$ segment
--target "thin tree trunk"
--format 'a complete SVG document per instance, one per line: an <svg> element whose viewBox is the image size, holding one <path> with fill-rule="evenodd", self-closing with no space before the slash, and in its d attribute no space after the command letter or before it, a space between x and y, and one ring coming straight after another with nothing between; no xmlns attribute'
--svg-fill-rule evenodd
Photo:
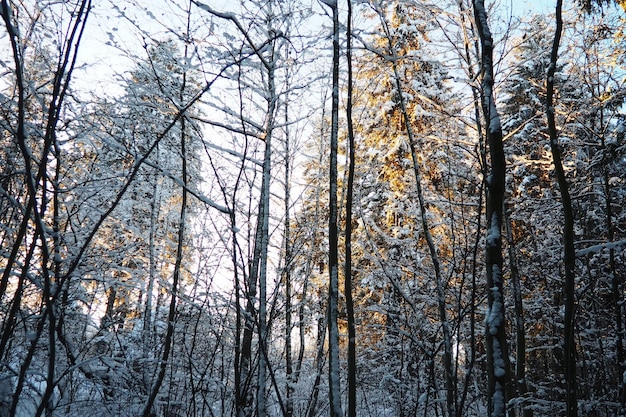
<svg viewBox="0 0 626 417"><path fill-rule="evenodd" d="M285 156L284 160L285 168L285 185L284 208L285 212L284 225L284 268L285 298L285 354L286 376L286 417L292 417L293 413L293 400L294 380L292 350L292 278L291 274L292 270L292 253L290 207L291 201L291 157L289 127L289 102L287 97L284 104L285 138ZM289 75L287 75L287 92L289 89Z"/></svg>
<svg viewBox="0 0 626 417"><path fill-rule="evenodd" d="M558 133L556 125L554 104L555 84L554 77L557 69L558 51L563 28L562 15L562 0L557 0L556 11L556 26L546 81L546 112L551 151L558 185L560 191L562 208L564 217L563 234L565 280L564 284L565 302L564 333L564 364L566 412L567 417L577 417L578 413L577 406L576 353L575 334L575 258L574 235L574 219L569 187L563 167L561 152L558 142Z"/></svg>
<svg viewBox="0 0 626 417"><path fill-rule="evenodd" d="M466 403L477 355L476 324L477 276L480 236L476 236L472 250L472 258L470 304L470 341L471 351L466 369L466 373L465 380L461 397L457 411L457 417L462 417L465 401ZM467 66L467 71L468 79L473 80L476 76L472 62L471 46L474 49L476 56L479 56L479 45L471 19L466 18L467 10L462 0L458 4L463 34L464 44L463 57ZM479 89L472 84L472 99L478 139L477 156L482 169L481 169L483 176L486 176L486 153L482 142L483 132L480 114L481 108ZM481 230L482 226L482 219L483 195L484 182L481 182L481 186L479 192L479 202L476 212L476 230ZM468 22L470 26L468 30Z"/></svg>
<svg viewBox="0 0 626 417"><path fill-rule="evenodd" d="M486 248L486 282L488 290L488 309L486 321L486 337L489 417L504 417L506 413L506 404L510 396L508 347L506 338L503 281L502 229L503 221L503 208L505 185L505 163L502 128L496 106L493 89L494 85L493 40L489 27L486 8L483 0L473 0L475 20L482 48L482 105L491 165L486 181L486 217L487 225Z"/></svg>
<svg viewBox="0 0 626 417"><path fill-rule="evenodd" d="M302 294L302 299L299 308L299 326L300 346L295 373L295 381L298 382L301 373L305 350L305 301L307 297L309 281L313 267L313 253L316 249L315 245L318 232L320 216L320 204L321 188L318 184L315 189L315 205L313 223L310 230L312 244L306 259L304 276L305 278ZM317 401L323 366L324 362L323 358L326 333L326 327L328 307L326 308L324 317L318 327L318 332L317 349L314 364L316 375L304 415L308 417L314 417L317 405ZM322 122L320 126L320 148L318 154L318 169L317 176L322 177L322 164L325 152L325 144L324 139L326 131L325 129L326 125ZM322 108L322 115L321 120L325 121L325 108ZM326 102L325 94L322 101L322 104Z"/></svg>
<svg viewBox="0 0 626 417"><path fill-rule="evenodd" d="M622 313L623 297L621 276L621 272L617 267L614 248L609 248L609 269L611 276L611 284L613 296L613 307L615 315L615 348L616 366L618 378L617 386L620 405L622 414L626 413L626 381L623 376L625 367L624 358L624 342L623 317ZM609 170L608 166L603 166L603 183L605 198L606 213L605 220L605 226L607 230L607 238L608 242L613 242L615 235L615 227L613 223L613 200L611 196L611 188ZM601 126L602 134L600 138L601 140L602 151L606 151L605 133L607 126ZM603 106L600 109L600 120L602 124L605 119Z"/></svg>
<svg viewBox="0 0 626 417"><path fill-rule="evenodd" d="M257 415L261 417L265 416L266 363L267 315L267 262L269 239L269 226L270 192L269 188L271 180L271 157L272 153L271 142L272 132L270 127L267 132L265 140L265 153L264 160L261 199L263 208L260 214L260 221L261 233L256 243L260 243L259 262L259 270L258 274L259 280L259 335L259 364L258 379L257 402ZM273 75L272 73L270 82L273 83ZM272 96L271 101L275 100Z"/></svg>
<svg viewBox="0 0 626 417"><path fill-rule="evenodd" d="M259 288L259 314L258 319L259 335L259 363L257 393L257 417L264 417L266 411L265 396L267 372L267 269L269 238L270 191L272 160L272 140L274 132L274 120L277 103L275 80L275 55L273 41L271 45L270 59L265 61L265 67L267 74L268 107L266 116L265 133L265 145L261 191L261 205L259 209L253 264L253 269L251 276L258 276ZM273 31L270 25L272 21L268 21L269 37ZM270 19L274 18L270 9Z"/></svg>
<svg viewBox="0 0 626 417"><path fill-rule="evenodd" d="M323 370L325 360L324 351L324 346L326 342L326 334L328 319L328 307L327 305L325 317L319 320L318 325L318 342L317 351L315 359L315 365L316 373L311 394L307 404L305 416L310 417L315 417L317 414L317 404L319 393L319 388L321 381L321 377Z"/></svg>
<svg viewBox="0 0 626 417"><path fill-rule="evenodd" d="M258 209L252 257L251 262L249 259L249 271L244 283L244 294L246 302L245 312L243 314L243 336L241 344L241 352L238 370L239 374L239 380L238 382L240 390L237 396L238 401L236 405L238 417L246 417L254 415L254 404L253 369L253 358L252 345L254 334L254 330L257 312L255 307L255 303L257 295L260 257L262 244L261 240L262 226L265 206L263 203L266 198L264 195L265 189L264 185L265 163L263 169L260 201ZM238 89L244 88L240 79ZM240 117L244 117L242 108L240 108ZM239 104L243 107L243 102Z"/></svg>
<svg viewBox="0 0 626 417"><path fill-rule="evenodd" d="M528 390L526 378L526 339L521 282L515 248L515 243L513 239L511 219L506 212L506 228L508 243L508 248L511 280L514 294L516 345L515 380L515 385L518 397L524 401L519 403L522 408L524 417L533 417L533 410L525 404L527 394Z"/></svg>
<svg viewBox="0 0 626 417"><path fill-rule="evenodd" d="M160 202L158 180L154 178L153 183L151 207L148 256L149 254L148 264L149 262L148 282L146 287L144 317L143 322L143 357L146 359L154 359L154 339L153 324L154 322L153 311L155 311L153 304L153 298L155 282L157 275L156 235L158 227L158 220L160 209ZM150 385L150 374L149 367L144 367L143 370L142 380L147 390ZM156 149L157 161L159 160L159 148Z"/></svg>
<svg viewBox="0 0 626 417"><path fill-rule="evenodd" d="M157 377L152 386L142 414L145 417L150 417L153 412L155 402L163 381L172 349L177 306L178 290L181 274L186 231L187 203L188 196L187 185L188 182L186 140L186 120L183 116L180 121L181 125L181 155L182 163L181 172L183 185L181 199L181 206L179 220L177 242L177 249L172 278L171 296L167 320L167 329L164 342L162 355L160 359ZM183 77L183 90L185 87L185 82Z"/></svg>
<svg viewBox="0 0 626 417"><path fill-rule="evenodd" d="M353 82L352 61L352 1L348 0L347 33L347 49L348 81L347 104L346 111L348 134L348 174L346 196L345 245L344 290L346 306L348 333L348 377L347 381L348 395L348 402L347 417L356 417L356 378L357 374L356 349L356 330L354 312L354 306L352 292L352 211L354 188L355 164L355 153L354 132L352 114Z"/></svg>
<svg viewBox="0 0 626 417"><path fill-rule="evenodd" d="M329 350L329 383L330 417L343 417L341 402L339 358L338 300L339 296L338 289L338 206L337 194L338 182L337 162L338 144L339 81L339 27L338 6L336 0L328 0L324 2L332 9L333 29L332 94L331 126L330 145L330 158L329 175L330 179L329 212L329 283L328 314Z"/></svg>
<svg viewBox="0 0 626 417"><path fill-rule="evenodd" d="M621 278L621 270L618 269L615 258L615 252L612 247L609 252L609 266L612 278L613 305L615 312L615 330L616 336L615 346L617 367L619 399L622 414L626 411L626 378L624 378L626 364L624 357L624 336L623 313L624 298L622 289L623 285ZM607 210L606 220L608 232L608 241L612 242L614 238L614 228L612 218L612 200L610 194L610 188L608 174L605 170L604 178Z"/></svg>

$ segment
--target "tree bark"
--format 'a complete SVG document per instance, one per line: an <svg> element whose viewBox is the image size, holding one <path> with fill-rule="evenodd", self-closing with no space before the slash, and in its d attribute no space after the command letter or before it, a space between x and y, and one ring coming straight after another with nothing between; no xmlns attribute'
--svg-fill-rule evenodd
<svg viewBox="0 0 626 417"><path fill-rule="evenodd" d="M511 218L506 212L506 228L508 243L508 248L511 280L514 294L515 324L516 343L515 362L515 382L516 393L518 397L522 398L520 405L522 408L523 417L533 417L533 412L532 408L526 406L524 402L528 389L526 378L526 338L522 290L514 239L513 241Z"/></svg>
<svg viewBox="0 0 626 417"><path fill-rule="evenodd" d="M172 350L177 309L177 303L179 283L181 278L181 273L183 258L183 252L185 244L188 190L187 192L188 173L187 170L186 118L180 119L181 127L181 156L182 162L181 173L183 185L182 189L181 204L178 229L177 244L177 249L172 278L172 283L171 296L167 320L167 329L165 337L162 355L160 359L157 377L152 386L142 414L145 417L150 417L154 411L153 409L159 391L165 376L169 358ZM183 78L183 90L185 87L185 83Z"/></svg>
<svg viewBox="0 0 626 417"><path fill-rule="evenodd" d="M503 288L503 265L502 242L503 209L505 185L505 161L502 128L494 97L494 67L493 56L494 42L489 28L487 12L483 0L473 0L475 20L482 51L482 78L481 89L483 114L490 160L490 170L486 180L486 214L487 228L485 262L486 270L486 282L488 290L488 309L486 321L486 338L488 386L488 412L490 417L504 417L506 413L506 406L509 395L509 363L505 324L505 308Z"/></svg>
<svg viewBox="0 0 626 417"><path fill-rule="evenodd" d="M285 214L284 223L284 269L283 273L285 289L285 354L286 376L286 412L285 417L291 417L293 414L293 402L294 378L292 352L292 281L292 264L293 256L292 252L291 227L291 219L290 215L291 207L291 147L289 131L289 101L287 97L284 103L285 143L285 153L284 162L285 166L284 205ZM289 89L289 77L287 74L287 92Z"/></svg>
<svg viewBox="0 0 626 417"><path fill-rule="evenodd" d="M476 317L478 285L477 276L480 242L480 236L476 236L472 250L472 256L470 302L470 309L469 313L470 319L470 346L471 350L468 361L463 389L457 411L457 417L462 417L464 406L467 400L477 356ZM459 1L458 5L463 37L463 45L462 60L466 63L468 79L473 80L477 78L472 57L481 55L478 40L475 34L475 25L468 24L467 9L463 1ZM472 83L472 104L478 138L477 157L480 163L482 176L486 176L486 152L482 141L483 131L481 120L481 104L479 88ZM479 202L476 212L476 230L482 230L482 216L484 181L479 192Z"/></svg>
<svg viewBox="0 0 626 417"><path fill-rule="evenodd" d="M577 406L576 354L575 333L575 258L574 235L574 218L569 188L562 162L561 150L559 146L554 107L555 83L554 79L557 67L558 53L563 28L562 15L562 0L557 0L556 9L556 26L546 81L546 112L550 144L557 182L560 193L564 219L563 230L563 257L565 273L564 280L565 309L564 326L564 355L563 362L565 382L565 390L566 412L567 417L577 417L578 413Z"/></svg>
<svg viewBox="0 0 626 417"><path fill-rule="evenodd" d="M357 373L356 350L356 330L354 312L354 306L352 292L352 211L354 188L355 166L355 152L354 131L352 115L353 82L352 59L352 1L348 0L347 33L347 52L348 84L346 112L348 133L348 174L346 196L345 245L344 288L344 294L346 301L346 306L348 333L348 377L347 382L348 394L347 417L356 417L356 377Z"/></svg>
<svg viewBox="0 0 626 417"><path fill-rule="evenodd" d="M339 296L338 283L339 279L338 250L338 198L337 194L338 184L338 171L337 164L338 142L339 84L339 27L338 6L336 0L329 0L324 3L331 8L333 24L333 50L332 73L332 96L329 173L330 180L329 211L329 284L328 312L329 352L329 383L330 417L343 417L341 398L339 358L338 300Z"/></svg>

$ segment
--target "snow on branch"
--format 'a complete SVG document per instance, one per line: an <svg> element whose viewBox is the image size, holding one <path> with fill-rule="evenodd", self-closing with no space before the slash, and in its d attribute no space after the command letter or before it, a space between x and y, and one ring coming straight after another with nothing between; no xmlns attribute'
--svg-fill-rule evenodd
<svg viewBox="0 0 626 417"><path fill-rule="evenodd" d="M221 12L212 8L208 5L202 2L195 0L191 2L201 9L217 17L233 22L239 31L245 38L248 44L262 63L264 67L268 69L272 67L272 63L267 60L263 53L264 47L277 38L284 37L283 33L279 31L275 32L273 36L265 41L261 46L257 46L251 38L248 30L244 27L235 14L227 12Z"/></svg>
<svg viewBox="0 0 626 417"><path fill-rule="evenodd" d="M131 156L135 159L135 165L141 164L145 164L161 172L165 176L171 179L176 184L183 188L201 202L225 214L230 214L230 209L213 201L198 191L187 186L182 180L182 179L165 169L159 164L141 156L139 154L132 152L120 144L117 140L104 137L100 139L109 146L114 149Z"/></svg>
<svg viewBox="0 0 626 417"><path fill-rule="evenodd" d="M586 248L582 249L576 251L576 257L580 257L599 252L606 249L615 249L620 247L626 245L626 238L621 240L612 242L608 242L600 244L590 246Z"/></svg>
<svg viewBox="0 0 626 417"><path fill-rule="evenodd" d="M215 144L207 141L202 141L205 146L216 150L230 155L240 159L248 161L258 166L263 166L263 161L247 156L243 154L232 149L225 148Z"/></svg>
<svg viewBox="0 0 626 417"><path fill-rule="evenodd" d="M198 191L189 187L177 176L157 164L150 161L145 161L146 164L158 170L163 174L169 178L196 198L203 203L221 212L226 214L230 214L231 212L228 208L217 203L207 197Z"/></svg>

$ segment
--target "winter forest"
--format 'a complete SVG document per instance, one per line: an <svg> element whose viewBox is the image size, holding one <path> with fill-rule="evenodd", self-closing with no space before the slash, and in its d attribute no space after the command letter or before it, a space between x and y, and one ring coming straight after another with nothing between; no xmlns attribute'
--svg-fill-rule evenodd
<svg viewBox="0 0 626 417"><path fill-rule="evenodd" d="M626 3L622 0L583 0L568 2L369 0L0 0L0 417L318 417L455 417L626 416Z"/></svg>

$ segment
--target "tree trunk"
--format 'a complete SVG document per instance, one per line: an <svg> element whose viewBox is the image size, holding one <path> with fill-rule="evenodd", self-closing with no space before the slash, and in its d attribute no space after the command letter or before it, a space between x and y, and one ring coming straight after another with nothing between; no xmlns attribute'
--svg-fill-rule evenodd
<svg viewBox="0 0 626 417"><path fill-rule="evenodd" d="M487 225L486 248L486 282L488 290L488 309L486 321L486 337L488 388L488 412L490 417L504 417L506 413L506 405L510 395L509 378L509 362L505 326L505 308L503 288L503 270L502 241L503 208L505 185L505 162L501 122L497 111L493 89L494 84L493 39L489 28L487 12L483 0L473 0L475 21L482 49L482 78L481 89L483 114L490 160L490 171L486 179L486 217Z"/></svg>
<svg viewBox="0 0 626 417"><path fill-rule="evenodd" d="M330 143L330 158L329 175L330 179L329 212L329 285L328 311L329 353L329 383L330 417L343 417L341 401L339 358L338 300L339 296L338 285L338 201L337 191L338 185L337 157L338 149L338 124L339 102L339 27L338 6L336 0L329 0L324 2L332 9L333 29L332 92L331 128Z"/></svg>
<svg viewBox="0 0 626 417"><path fill-rule="evenodd" d="M528 390L526 378L526 340L521 281L518 268L518 264L514 240L513 240L511 220L507 212L506 217L506 226L510 267L510 272L513 289L516 339L515 387L517 396L523 400L520 403L524 417L533 417L533 412L532 408L526 406L525 401Z"/></svg>
<svg viewBox="0 0 626 417"><path fill-rule="evenodd" d="M352 77L352 1L348 0L347 33L347 50L348 80L347 104L346 111L348 134L348 174L346 196L345 244L344 289L347 316L348 336L348 402L347 417L356 417L356 377L357 373L356 352L356 331L352 290L352 211L354 188L355 164L355 152L354 133L352 115L353 82Z"/></svg>
<svg viewBox="0 0 626 417"><path fill-rule="evenodd" d="M182 190L180 215L179 218L176 255L172 277L172 283L171 296L167 320L167 329L163 346L163 351L160 359L157 377L152 386L142 414L145 417L150 417L154 411L154 405L161 386L164 379L173 344L175 322L176 318L179 283L180 283L186 232L187 203L188 195L187 187L188 177L187 167L186 132L186 120L184 117L180 119L181 127L181 159L182 161L181 174L183 185ZM183 90L186 84L183 81Z"/></svg>
<svg viewBox="0 0 626 417"><path fill-rule="evenodd" d="M578 417L577 406L576 356L575 331L575 258L574 235L574 218L569 188L562 162L561 151L558 142L558 134L555 117L554 102L555 87L554 78L557 66L558 54L563 25L562 18L562 0L557 0L556 11L556 28L550 58L550 64L548 68L546 82L546 112L550 145L558 186L561 196L561 202L564 216L563 235L565 280L564 284L565 302L564 333L564 355L563 362L565 383L566 417Z"/></svg>
<svg viewBox="0 0 626 417"><path fill-rule="evenodd" d="M472 250L472 256L470 302L470 324L470 344L471 350L466 368L466 374L462 393L456 417L462 417L465 403L466 403L477 356L476 317L478 285L477 281L479 260L480 236L476 236ZM480 51L474 25L468 24L467 10L463 1L459 1L458 5L463 37L463 45L462 60L466 63L468 79L472 80L477 78L474 68L473 56L479 57ZM477 155L481 168L481 174L486 178L486 152L482 142L483 132L481 118L481 104L479 88L472 84L472 105L474 112L478 139ZM476 230L482 230L482 214L484 181L479 192L479 202L476 212Z"/></svg>
<svg viewBox="0 0 626 417"><path fill-rule="evenodd" d="M285 417L292 417L293 413L293 400L294 378L292 352L292 278L291 274L293 257L292 252L290 207L291 203L291 155L289 129L289 101L287 97L284 104L285 140L285 153L284 162L285 166L284 205L285 214L284 223L284 266L283 277L285 288L285 354L286 376L286 413ZM287 92L289 89L289 76L287 76Z"/></svg>

